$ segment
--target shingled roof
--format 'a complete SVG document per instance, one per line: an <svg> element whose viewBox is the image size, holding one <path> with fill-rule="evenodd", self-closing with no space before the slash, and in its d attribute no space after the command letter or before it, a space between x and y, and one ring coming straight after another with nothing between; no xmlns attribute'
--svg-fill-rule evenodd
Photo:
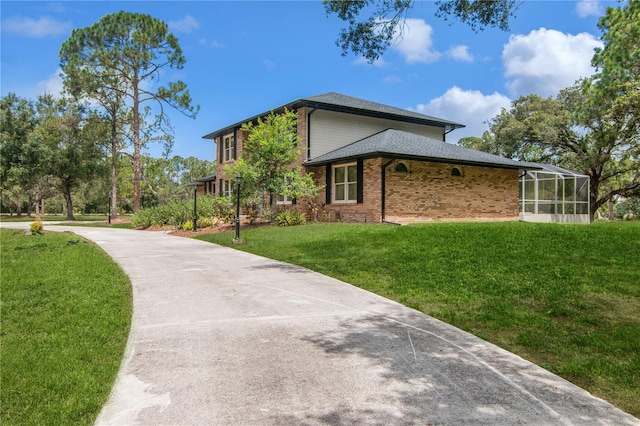
<svg viewBox="0 0 640 426"><path fill-rule="evenodd" d="M404 109L390 106L353 97L334 92L330 92L320 95L299 99L272 110L277 113L282 111L286 108L292 110L302 107L306 107L373 117L445 128L446 132L459 128L465 127L464 125ZM235 129L240 128L244 123L254 121L269 114L271 110L246 119L203 136L206 139L212 139L231 132Z"/></svg>
<svg viewBox="0 0 640 426"><path fill-rule="evenodd" d="M340 161L347 161L359 158L387 157L451 163L523 170L534 169L539 169L540 167L532 163L521 162L452 144L408 132L390 129L378 133L305 162L305 166L317 166Z"/></svg>

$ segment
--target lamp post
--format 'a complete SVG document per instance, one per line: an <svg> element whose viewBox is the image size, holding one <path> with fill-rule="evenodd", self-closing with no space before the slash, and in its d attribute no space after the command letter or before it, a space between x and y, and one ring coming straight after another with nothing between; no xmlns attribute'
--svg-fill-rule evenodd
<svg viewBox="0 0 640 426"><path fill-rule="evenodd" d="M233 240L233 244L242 244L243 241L240 238L240 201L241 185L242 175L238 174L236 177L237 188L236 191L236 204L235 227L235 236Z"/></svg>
<svg viewBox="0 0 640 426"><path fill-rule="evenodd" d="M197 187L197 183L193 183L194 193L194 200L193 221L193 228L192 232L197 234Z"/></svg>

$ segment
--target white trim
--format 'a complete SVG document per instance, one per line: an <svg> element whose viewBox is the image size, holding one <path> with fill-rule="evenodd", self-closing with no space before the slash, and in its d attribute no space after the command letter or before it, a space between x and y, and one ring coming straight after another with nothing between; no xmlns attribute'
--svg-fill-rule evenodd
<svg viewBox="0 0 640 426"><path fill-rule="evenodd" d="M331 184L332 185L331 192L332 203L337 204L357 204L357 163L353 162L355 163L350 163L335 165L332 166L331 171L332 175ZM336 170L341 168L345 169L345 182L336 183ZM336 199L336 189L337 185L344 186L344 191L345 199ZM356 181L348 181L348 168L353 166L356 170ZM356 190L353 199L349 199L349 185L356 185Z"/></svg>

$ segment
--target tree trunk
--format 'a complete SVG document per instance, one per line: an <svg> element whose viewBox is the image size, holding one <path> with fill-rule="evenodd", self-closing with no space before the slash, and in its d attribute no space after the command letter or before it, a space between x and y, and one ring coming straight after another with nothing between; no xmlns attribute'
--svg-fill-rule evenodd
<svg viewBox="0 0 640 426"><path fill-rule="evenodd" d="M593 222L597 211L600 206L598 203L598 196L600 180L600 175L595 170L591 170L590 179L590 192L589 196L590 204L589 202L590 208L590 222Z"/></svg>
<svg viewBox="0 0 640 426"><path fill-rule="evenodd" d="M118 154L117 135L117 121L116 112L113 112L112 117L112 126L111 133L112 131L111 150L111 184L109 214L111 219L115 219L117 216L117 158Z"/></svg>
<svg viewBox="0 0 640 426"><path fill-rule="evenodd" d="M63 182L64 195L67 213L66 218L66 220L76 220L73 214L73 205L71 195L71 184L68 180Z"/></svg>
<svg viewBox="0 0 640 426"><path fill-rule="evenodd" d="M132 107L133 111L133 144L134 148L133 157L133 169L134 174L133 179L133 212L136 213L140 210L141 204L141 175L140 152L141 145L140 138L140 125L139 102L139 91L137 77L137 71L134 76L133 87L133 103Z"/></svg>
<svg viewBox="0 0 640 426"><path fill-rule="evenodd" d="M608 204L609 210L608 215L608 219L609 221L613 221L614 219L614 211L613 207L614 207L613 199L611 198L610 197Z"/></svg>

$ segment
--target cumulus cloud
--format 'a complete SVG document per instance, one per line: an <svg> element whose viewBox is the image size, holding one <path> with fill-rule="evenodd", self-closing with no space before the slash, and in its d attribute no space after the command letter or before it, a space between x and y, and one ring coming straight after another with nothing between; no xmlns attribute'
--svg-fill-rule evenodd
<svg viewBox="0 0 640 426"><path fill-rule="evenodd" d="M63 82L61 75L63 69L59 68L44 80L38 82L35 88L37 92L35 95L37 96L45 94L50 94L56 98L60 98L64 89Z"/></svg>
<svg viewBox="0 0 640 426"><path fill-rule="evenodd" d="M410 109L424 114L439 117L465 125L467 127L453 131L448 137L448 142L454 142L463 137L470 136L480 137L489 128L485 122L499 114L502 108L510 108L511 100L506 96L496 92L488 96L477 90L464 90L454 85L441 96L431 100L426 104L420 104Z"/></svg>
<svg viewBox="0 0 640 426"><path fill-rule="evenodd" d="M410 18L405 20L404 27L396 33L396 43L392 48L396 50L405 58L406 62L411 63L419 62L426 63L430 63L435 61L442 57L440 53L432 49L432 36L433 30L431 26L427 24L423 19L416 19Z"/></svg>
<svg viewBox="0 0 640 426"><path fill-rule="evenodd" d="M459 45L451 48L447 53L449 57L455 60L463 62L474 62L474 57L470 54L468 50L468 46L464 45Z"/></svg>
<svg viewBox="0 0 640 426"><path fill-rule="evenodd" d="M603 11L599 1L597 0L581 0L576 3L576 12L580 18L585 18L589 16L595 16L597 17L602 15Z"/></svg>
<svg viewBox="0 0 640 426"><path fill-rule="evenodd" d="M504 47L502 57L505 69L504 75L510 80L505 84L512 96L516 97L520 95L534 93L544 96L556 95L559 90L570 86L578 79L592 75L594 70L591 66L591 60L595 48L602 46L601 42L591 34L581 33L576 35L566 34L558 31L541 28L530 32L528 35L511 35L508 42Z"/></svg>
<svg viewBox="0 0 640 426"><path fill-rule="evenodd" d="M195 30L197 30L200 26L199 22L194 18L188 15L183 18L183 19L175 21L169 21L168 25L171 32L182 33L191 33Z"/></svg>
<svg viewBox="0 0 640 426"><path fill-rule="evenodd" d="M62 22L58 21L48 15L37 19L25 17L11 17L7 18L2 21L2 31L9 33L35 38L39 38L69 34L72 28L72 24L70 21Z"/></svg>

